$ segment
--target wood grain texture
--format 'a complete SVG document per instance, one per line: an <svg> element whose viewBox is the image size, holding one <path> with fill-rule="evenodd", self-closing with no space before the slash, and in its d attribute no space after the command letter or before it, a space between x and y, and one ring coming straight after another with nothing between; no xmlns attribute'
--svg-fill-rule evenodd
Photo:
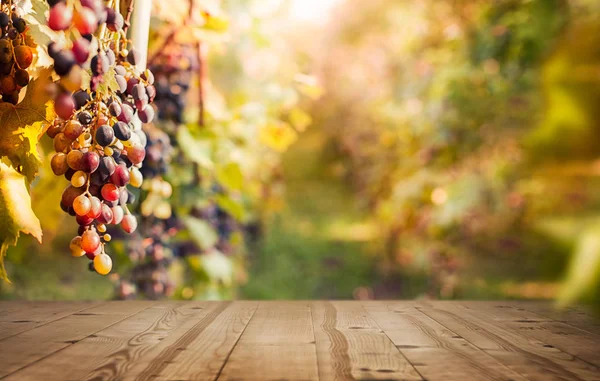
<svg viewBox="0 0 600 381"><path fill-rule="evenodd" d="M272 381L318 381L316 354L314 344L275 345L243 344L236 347L218 379L220 381L253 381L257 380Z"/></svg>
<svg viewBox="0 0 600 381"><path fill-rule="evenodd" d="M468 308L468 312L472 311L479 316L486 317L495 321L502 326L528 338L537 340L596 366L600 365L599 337L576 328L568 324L551 320L526 310L507 303L483 302L467 302L461 304ZM510 319L499 320L496 316L510 316ZM501 315L497 311L502 311Z"/></svg>
<svg viewBox="0 0 600 381"><path fill-rule="evenodd" d="M0 302L0 341L7 338L63 318L75 313L83 313L86 309L104 304L101 302L82 302L78 303L74 302Z"/></svg>
<svg viewBox="0 0 600 381"><path fill-rule="evenodd" d="M422 313L413 305L390 303L386 305L381 303L373 304L366 303L365 308L400 350L426 379L432 381L450 378L473 380L507 380L523 381L527 378L512 370L465 339L465 338Z"/></svg>
<svg viewBox="0 0 600 381"><path fill-rule="evenodd" d="M502 313L496 316L495 320L486 315L481 315L472 309L467 309L456 303L425 303L419 309L424 313L460 335L473 344L482 349L502 363L531 380L596 380L600 379L599 369L592 365L541 341L529 338L505 327L497 321L502 320Z"/></svg>
<svg viewBox="0 0 600 381"><path fill-rule="evenodd" d="M369 316L360 303L352 302L314 302L312 306L313 323L315 334L319 374L320 380L422 380L422 378L410 363L397 349L376 323Z"/></svg>
<svg viewBox="0 0 600 381"><path fill-rule="evenodd" d="M222 304L222 309L218 317L212 321L192 340L182 345L178 338L172 343L172 338L164 344L175 350L176 356L162 366L160 373L156 372L152 380L188 380L192 381L215 380L258 306L258 302L237 302L230 304ZM127 380L138 380L143 379L139 376L135 378L127 378ZM179 345L173 345L178 341Z"/></svg>
<svg viewBox="0 0 600 381"><path fill-rule="evenodd" d="M397 380L460 381L480 380L510 381L600 381L600 320L589 311L578 307L556 312L549 303L532 302L380 301L261 302L249 301L223 302L178 301L141 302L97 302L77 303L55 302L0 302L0 380L16 381L60 380L113 381L259 381Z"/></svg>
<svg viewBox="0 0 600 381"><path fill-rule="evenodd" d="M262 302L257 308L243 333L238 343L233 350L218 379L230 381L236 380L241 381L266 380L313 381L318 380L316 351L309 303L305 302Z"/></svg>

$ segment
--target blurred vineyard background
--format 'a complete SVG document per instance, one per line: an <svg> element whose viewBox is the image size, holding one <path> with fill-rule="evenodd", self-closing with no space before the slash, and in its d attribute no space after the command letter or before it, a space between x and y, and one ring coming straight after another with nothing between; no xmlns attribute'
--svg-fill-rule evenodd
<svg viewBox="0 0 600 381"><path fill-rule="evenodd" d="M76 224L64 217L58 201L66 183L54 179L49 169L51 139L41 139L44 165L32 188L33 208L45 231L42 245L27 235L7 251L6 267L11 283L0 283L0 297L7 299L171 298L190 299L391 299L396 298L475 299L521 298L600 302L600 4L595 0L429 0L407 1L381 0L224 0L154 1L148 63L157 78L159 120L145 130L149 141L145 175L147 183L137 195L141 230L132 238L113 240L113 274L104 278L88 271L85 263L72 259L67 248Z"/></svg>

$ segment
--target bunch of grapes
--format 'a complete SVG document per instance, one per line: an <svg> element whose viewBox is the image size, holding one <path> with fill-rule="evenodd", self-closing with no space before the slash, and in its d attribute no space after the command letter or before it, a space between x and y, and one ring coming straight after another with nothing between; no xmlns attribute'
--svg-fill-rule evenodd
<svg viewBox="0 0 600 381"><path fill-rule="evenodd" d="M152 59L151 68L156 76L156 104L158 107L159 119L167 121L172 121L178 123L184 123L184 111L186 100L186 96L190 86L190 80L198 69L199 62L196 49L192 46L188 45L177 45L177 49L172 48L166 49Z"/></svg>
<svg viewBox="0 0 600 381"><path fill-rule="evenodd" d="M136 115L145 124L154 118L154 108L150 105L155 95L154 78L150 70L140 71L137 67L138 55L126 37L125 29L128 23L117 10L105 6L102 0L77 0L72 1L49 1L51 7L47 25L54 31L65 31L66 43L52 42L48 47L48 53L54 61L54 71L60 76L59 89L54 101L54 109L57 116L46 133L54 140L55 153L51 162L52 171L58 176L64 176L70 183L62 195L61 208L75 217L80 226L78 235L71 242L70 246L73 256L86 256L91 260L90 269L104 275L112 270L112 259L104 252L105 242L111 241L111 235L106 233L108 224L120 225L125 232L131 233L137 229L137 218L129 212L127 205L136 199L127 186L140 187L144 178L140 171L145 155L146 136L135 122ZM92 72L89 83L84 83L82 72L88 69ZM95 54L91 54L92 42L97 48Z"/></svg>
<svg viewBox="0 0 600 381"><path fill-rule="evenodd" d="M130 299L140 295L150 299L158 299L162 297L171 295L174 290L174 285L168 274L168 269L173 259L173 253L171 239L180 229L180 222L172 213L170 204L168 200L172 192L171 185L162 178L167 171L172 152L169 135L150 124L144 127L147 143L147 153L142 172L146 181L142 191L142 202L139 209L140 221L138 230L127 243L126 252L134 266L130 273L119 280L117 287L117 298L122 299Z"/></svg>
<svg viewBox="0 0 600 381"><path fill-rule="evenodd" d="M33 61L33 50L27 45L25 32L27 28L26 21L17 16L15 6L12 1L0 2L0 89L1 101L13 104L18 103L20 90L29 84L30 77L27 69Z"/></svg>
<svg viewBox="0 0 600 381"><path fill-rule="evenodd" d="M173 216L164 220L151 216L142 218L139 231L132 240L128 240L127 253L130 259L135 265L127 277L120 280L117 289L117 298L122 299L129 299L134 298L138 295L142 295L146 298L155 300L172 295L175 287L168 274L168 270L174 258L171 240L180 228L178 219Z"/></svg>

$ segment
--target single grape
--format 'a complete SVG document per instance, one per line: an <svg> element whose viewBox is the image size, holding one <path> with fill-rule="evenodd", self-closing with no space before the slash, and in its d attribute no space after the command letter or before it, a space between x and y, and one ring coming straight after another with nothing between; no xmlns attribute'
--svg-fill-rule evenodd
<svg viewBox="0 0 600 381"><path fill-rule="evenodd" d="M88 177L86 173L82 171L76 171L72 177L71 180L71 185L78 188L83 186L87 183Z"/></svg>
<svg viewBox="0 0 600 381"><path fill-rule="evenodd" d="M12 76L3 76L0 80L0 88L2 92L2 93L7 94L14 92L17 88L17 84L15 78Z"/></svg>
<svg viewBox="0 0 600 381"><path fill-rule="evenodd" d="M81 236L75 236L71 241L69 246L73 257L79 257L84 256L85 252L81 247Z"/></svg>
<svg viewBox="0 0 600 381"><path fill-rule="evenodd" d="M125 166L123 165L118 165L113 174L110 177L111 182L118 187L126 186L130 179L129 172Z"/></svg>
<svg viewBox="0 0 600 381"><path fill-rule="evenodd" d="M69 168L67 162L67 155L63 153L57 153L52 157L51 162L51 166L53 173L57 176L61 176L65 174Z"/></svg>
<svg viewBox="0 0 600 381"><path fill-rule="evenodd" d="M120 195L119 197L118 204L122 206L126 206L129 197L127 188L126 187L122 187L121 189L120 187Z"/></svg>
<svg viewBox="0 0 600 381"><path fill-rule="evenodd" d="M19 40L19 32L16 28L12 27L14 28L10 28L7 33L7 37L12 40L13 40L13 46L17 46L20 45L20 42L19 42L15 44L15 40Z"/></svg>
<svg viewBox="0 0 600 381"><path fill-rule="evenodd" d="M147 96L151 102L155 99L156 95L156 89L154 86L150 85L145 88Z"/></svg>
<svg viewBox="0 0 600 381"><path fill-rule="evenodd" d="M106 56L101 54L98 54L93 57L90 64L90 68L92 69L92 72L95 76L100 75L106 73L109 69L110 65L108 60Z"/></svg>
<svg viewBox="0 0 600 381"><path fill-rule="evenodd" d="M78 138L83 132L83 127L81 123L75 120L69 120L66 124L64 129L64 133L69 139L74 140Z"/></svg>
<svg viewBox="0 0 600 381"><path fill-rule="evenodd" d="M91 229L87 229L82 235L81 242L81 248L87 253L93 253L97 250L100 245L100 238L97 232Z"/></svg>
<svg viewBox="0 0 600 381"><path fill-rule="evenodd" d="M94 219L89 217L86 215L77 215L75 212L76 221L79 225L84 226L88 226L92 224L94 220Z"/></svg>
<svg viewBox="0 0 600 381"><path fill-rule="evenodd" d="M101 125L96 131L96 136L95 134L96 141L98 144L104 147L108 146L113 142L115 134L113 128L107 125Z"/></svg>
<svg viewBox="0 0 600 381"><path fill-rule="evenodd" d="M57 31L66 30L70 26L72 21L73 15L72 9L63 3L58 3L50 9L48 20L48 26L53 30Z"/></svg>
<svg viewBox="0 0 600 381"><path fill-rule="evenodd" d="M58 133L53 140L53 146L55 151L58 152L67 152L68 149L72 142L73 141L69 139L63 134L65 133Z"/></svg>
<svg viewBox="0 0 600 381"><path fill-rule="evenodd" d="M116 76L115 74L115 79L119 88L119 92L121 93L125 93L127 90L127 81L123 75L121 75L117 74Z"/></svg>
<svg viewBox="0 0 600 381"><path fill-rule="evenodd" d="M101 214L100 215L97 219L100 223L105 224L109 224L112 222L113 218L113 212L111 208L107 205L106 204L102 204L101 210Z"/></svg>
<svg viewBox="0 0 600 381"><path fill-rule="evenodd" d="M111 208L113 213L113 217L112 224L117 225L123 220L124 216L124 212L122 207L120 206L115 206Z"/></svg>
<svg viewBox="0 0 600 381"><path fill-rule="evenodd" d="M109 201L114 201L118 200L119 196L119 190L114 184L108 183L103 186L101 190L101 194L104 200Z"/></svg>
<svg viewBox="0 0 600 381"><path fill-rule="evenodd" d="M129 184L134 187L138 188L142 186L143 180L143 176L139 169L133 166L130 170L130 179Z"/></svg>
<svg viewBox="0 0 600 381"><path fill-rule="evenodd" d="M72 149L67 155L67 162L69 167L76 171L84 169L83 160L84 153L79 150Z"/></svg>
<svg viewBox="0 0 600 381"><path fill-rule="evenodd" d="M137 228L137 220L135 216L131 214L129 214L124 216L121 222L121 226L125 232L129 233L130 234L134 232Z"/></svg>
<svg viewBox="0 0 600 381"><path fill-rule="evenodd" d="M116 168L116 164L113 158L109 156L105 156L101 158L98 170L99 174L100 173L108 178L110 176L115 172Z"/></svg>
<svg viewBox="0 0 600 381"><path fill-rule="evenodd" d="M78 38L73 44L71 51L72 51L76 61L80 64L84 64L88 60L90 53L90 41L84 38Z"/></svg>
<svg viewBox="0 0 600 381"><path fill-rule="evenodd" d="M116 65L114 68L116 75L119 75L124 77L126 75L127 71L122 65Z"/></svg>
<svg viewBox="0 0 600 381"><path fill-rule="evenodd" d="M133 164L138 164L142 162L144 160L146 152L144 148L140 145L134 145L136 146L131 146L126 148L128 160L129 159Z"/></svg>
<svg viewBox="0 0 600 381"><path fill-rule="evenodd" d="M88 217L96 219L96 218L100 217L100 216L102 212L102 204L99 198L93 196L93 197L90 198L91 205L90 210L87 215Z"/></svg>
<svg viewBox="0 0 600 381"><path fill-rule="evenodd" d="M28 46L22 45L14 48L14 54L16 62L20 69L24 69L28 68L31 64L33 60L33 50Z"/></svg>
<svg viewBox="0 0 600 381"><path fill-rule="evenodd" d="M28 85L30 80L30 78L29 73L25 70L21 69L17 69L16 71L15 69L15 80L18 86L23 87Z"/></svg>
<svg viewBox="0 0 600 381"><path fill-rule="evenodd" d="M61 199L61 203L63 204L67 207L72 207L74 200L85 192L85 188L76 188L70 185L66 187L62 194Z"/></svg>
<svg viewBox="0 0 600 381"><path fill-rule="evenodd" d="M122 141L128 141L131 137L131 131L129 127L125 122L121 121L117 122L113 127L115 137L118 139ZM122 116L124 114L127 107L130 107L126 105L123 105L123 111Z"/></svg>
<svg viewBox="0 0 600 381"><path fill-rule="evenodd" d="M96 171L99 166L100 158L97 152L89 151L85 153L84 154L82 158L82 166L84 171L90 173L94 173L92 172Z"/></svg>
<svg viewBox="0 0 600 381"><path fill-rule="evenodd" d="M27 25L24 19L20 18L21 17L17 17L12 20L13 24L13 26L17 29L18 33L23 33L25 30Z"/></svg>
<svg viewBox="0 0 600 381"><path fill-rule="evenodd" d="M76 109L80 109L86 105L91 99L91 97L89 93L83 90L80 90L73 93L73 98L75 102L75 105Z"/></svg>
<svg viewBox="0 0 600 381"><path fill-rule="evenodd" d="M109 110L112 116L117 117L121 114L122 110L122 108L120 104L118 102L114 101L112 102L111 102L109 106Z"/></svg>
<svg viewBox="0 0 600 381"><path fill-rule="evenodd" d="M54 61L54 70L59 76L63 76L68 74L76 63L76 60L74 54L71 50L62 50L55 54Z"/></svg>
<svg viewBox="0 0 600 381"><path fill-rule="evenodd" d="M85 111L78 113L78 121L83 125L89 125L92 121L93 117L92 116L89 112Z"/></svg>
<svg viewBox="0 0 600 381"><path fill-rule="evenodd" d="M70 118L73 114L75 110L75 103L73 98L70 94L66 93L60 93L55 100L54 106L56 114L61 118L66 120Z"/></svg>
<svg viewBox="0 0 600 381"><path fill-rule="evenodd" d="M114 11L114 9L112 13L108 8L107 11L107 17L106 24L109 30L116 32L122 29L124 25L124 19L122 15L118 12Z"/></svg>
<svg viewBox="0 0 600 381"><path fill-rule="evenodd" d="M116 62L116 57L114 51L109 49L110 50L106 50L106 56L108 60L110 66L114 66Z"/></svg>
<svg viewBox="0 0 600 381"><path fill-rule="evenodd" d="M127 93L132 94L136 85L139 84L139 80L137 78L133 77L131 77L127 82Z"/></svg>
<svg viewBox="0 0 600 381"><path fill-rule="evenodd" d="M143 123L150 123L154 119L155 113L154 109L151 105L147 105L142 109L138 110L138 115L140 119Z"/></svg>
<svg viewBox="0 0 600 381"><path fill-rule="evenodd" d="M87 215L89 212L91 208L91 201L84 193L76 198L75 199L73 203L73 208L77 215L82 216Z"/></svg>
<svg viewBox="0 0 600 381"><path fill-rule="evenodd" d="M101 254L96 256L93 261L93 267L96 272L102 275L105 275L109 273L112 269L112 260L109 255L103 253Z"/></svg>
<svg viewBox="0 0 600 381"><path fill-rule="evenodd" d="M77 11L74 16L73 21L75 28L83 35L89 34L93 34L96 30L98 26L98 20L95 13L91 8L83 7Z"/></svg>
<svg viewBox="0 0 600 381"><path fill-rule="evenodd" d="M148 69L145 69L141 76L149 85L153 85L155 80L155 79L154 75L152 71Z"/></svg>

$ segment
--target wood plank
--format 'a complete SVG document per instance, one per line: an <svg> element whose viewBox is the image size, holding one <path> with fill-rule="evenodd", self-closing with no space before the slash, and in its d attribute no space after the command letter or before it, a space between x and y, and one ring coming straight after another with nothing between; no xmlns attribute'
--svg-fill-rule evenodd
<svg viewBox="0 0 600 381"><path fill-rule="evenodd" d="M120 314L121 321L55 353L40 360L12 374L5 379L10 381L23 380L23 381L48 379L48 375L52 374L52 379L61 380L81 380L93 371L106 365L106 359L111 356L114 361L118 352L125 358L120 360L128 362L127 358L130 354L125 348L138 346L146 349L146 341L153 342L165 334L161 331L173 318L175 309L185 304L185 302L148 302L154 304L148 308L144 308L142 303L137 306L143 310L128 316ZM84 315L82 318L93 319L104 319L109 315L105 314L92 316ZM117 308L124 308L131 311L130 307L121 306L122 302L113 305ZM102 373L101 379L105 379L106 374Z"/></svg>
<svg viewBox="0 0 600 381"><path fill-rule="evenodd" d="M199 323L207 320L211 321L218 313L217 303L211 302L168 302L155 306L162 313L161 317L126 341L122 342L120 347L107 352L100 362L85 375L81 380L97 380L101 379L114 380L134 379L147 368L154 366L161 363L161 356L163 351L173 345L179 346L178 340L183 336L191 334L197 328ZM102 332L103 335L109 337L116 332ZM91 342L89 344L90 349L96 344Z"/></svg>
<svg viewBox="0 0 600 381"><path fill-rule="evenodd" d="M547 302L536 302L524 301L522 302L514 302L517 306L547 318L567 324L582 330L596 335L600 335L600 318L589 313L584 310L573 308L558 309Z"/></svg>
<svg viewBox="0 0 600 381"><path fill-rule="evenodd" d="M127 317L119 312L119 305L108 304L84 310L90 313L78 314L73 314L33 329L10 337L0 341L0 378L19 370L30 364L72 345L85 338ZM95 314L94 311L101 307L104 314ZM149 304L137 304L140 310Z"/></svg>
<svg viewBox="0 0 600 381"><path fill-rule="evenodd" d="M324 380L418 380L423 379L408 361L397 349L376 323L367 313L360 303L354 302L316 302L311 304L313 321L316 342L319 379Z"/></svg>
<svg viewBox="0 0 600 381"><path fill-rule="evenodd" d="M461 302L465 307L476 313L499 322L499 324L529 338L535 339L557 348L564 352L588 362L596 366L600 366L600 352L598 348L598 341L600 337L583 331L564 323L550 320L528 311L508 302ZM498 316L509 315L510 319L498 320Z"/></svg>
<svg viewBox="0 0 600 381"><path fill-rule="evenodd" d="M252 343L261 344L307 344L314 343L314 337L309 302L291 302L287 301L281 302L268 301L266 302L261 302L240 340L244 344Z"/></svg>
<svg viewBox="0 0 600 381"><path fill-rule="evenodd" d="M271 345L245 344L236 346L231 356L218 379L220 381L279 381L283 380L290 381L317 381L318 377L315 344Z"/></svg>
<svg viewBox="0 0 600 381"><path fill-rule="evenodd" d="M599 369L556 348L551 347L540 341L526 337L503 326L501 322L506 317L496 316L495 320L487 316L482 316L456 303L432 303L428 302L420 304L417 308L425 314L492 356L500 362L531 380L598 380Z"/></svg>
<svg viewBox="0 0 600 381"><path fill-rule="evenodd" d="M2 307L4 312L0 317L0 340L5 339L18 334L66 317L74 313L78 313L83 312L88 309L103 304L103 302L42 302L8 303L6 307ZM0 304L5 306L5 303Z"/></svg>
<svg viewBox="0 0 600 381"><path fill-rule="evenodd" d="M317 380L317 362L312 321L309 304L305 302L262 302L256 310L237 344L233 350L218 379L230 381L234 380L243 381L268 380L309 381Z"/></svg>
<svg viewBox="0 0 600 381"><path fill-rule="evenodd" d="M213 312L219 315L213 319L207 318L191 328L187 326L173 332L146 356L148 360L140 359L134 367L123 377L123 381L136 381L187 380L194 381L215 380L257 307L259 302L220 303Z"/></svg>
<svg viewBox="0 0 600 381"><path fill-rule="evenodd" d="M385 303L371 304L365 303L365 308L399 349L415 367L424 378L431 381L453 379L482 380L508 380L523 381L527 379L522 375L509 368L487 353L478 348L457 333L440 324L418 310L414 306L403 303Z"/></svg>

